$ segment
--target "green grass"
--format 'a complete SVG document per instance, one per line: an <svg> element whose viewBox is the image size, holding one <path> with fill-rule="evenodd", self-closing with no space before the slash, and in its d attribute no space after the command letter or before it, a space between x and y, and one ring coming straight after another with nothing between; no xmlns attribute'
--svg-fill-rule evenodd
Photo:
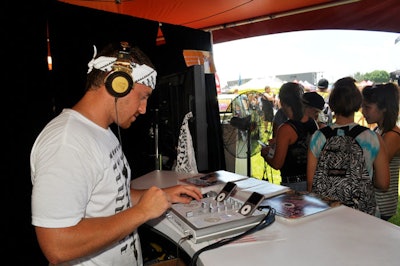
<svg viewBox="0 0 400 266"><path fill-rule="evenodd" d="M251 162L252 176L259 179L266 178L271 182L275 184L280 184L281 180L280 173L280 171L274 169L267 164L264 159L260 154L251 157Z"/></svg>
<svg viewBox="0 0 400 266"><path fill-rule="evenodd" d="M389 222L390 222L396 225L400 226L400 195L399 198L399 203L397 207L397 214L390 219L389 218ZM400 187L399 190L400 192Z"/></svg>
<svg viewBox="0 0 400 266"><path fill-rule="evenodd" d="M265 162L263 158L260 154L256 154L258 155L252 156L251 160L252 176L259 179L266 178L268 178L269 182L276 184L280 184L281 180L280 175L280 171L278 170L273 169L266 163ZM400 226L400 194L399 196L399 203L397 209L397 214L388 221L396 225ZM400 183L399 185L399 193L400 191ZM399 177L400 179L400 175L399 173Z"/></svg>

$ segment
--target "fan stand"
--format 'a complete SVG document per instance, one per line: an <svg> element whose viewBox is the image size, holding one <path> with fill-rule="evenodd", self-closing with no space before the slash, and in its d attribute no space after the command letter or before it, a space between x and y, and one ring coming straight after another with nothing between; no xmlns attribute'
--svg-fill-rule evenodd
<svg viewBox="0 0 400 266"><path fill-rule="evenodd" d="M247 159L247 176L251 178L251 128L252 124L251 121L251 117L250 115L244 118L237 118L235 121L233 117L230 122L230 123L239 130L245 131L247 136L247 153L246 151Z"/></svg>
<svg viewBox="0 0 400 266"><path fill-rule="evenodd" d="M250 126L246 129L247 137L247 176L250 177L251 177L251 137Z"/></svg>

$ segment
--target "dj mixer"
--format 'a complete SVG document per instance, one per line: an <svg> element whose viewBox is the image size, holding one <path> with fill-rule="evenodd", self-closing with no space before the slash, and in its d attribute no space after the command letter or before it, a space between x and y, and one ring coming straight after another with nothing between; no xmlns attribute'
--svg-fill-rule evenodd
<svg viewBox="0 0 400 266"><path fill-rule="evenodd" d="M246 205L248 203L233 197L228 197L221 201L216 197L209 197L203 198L199 201L194 200L187 204L173 204L166 216L185 236L190 236L191 241L198 243L244 232L257 224L266 216L265 212L257 210L254 206L250 207Z"/></svg>

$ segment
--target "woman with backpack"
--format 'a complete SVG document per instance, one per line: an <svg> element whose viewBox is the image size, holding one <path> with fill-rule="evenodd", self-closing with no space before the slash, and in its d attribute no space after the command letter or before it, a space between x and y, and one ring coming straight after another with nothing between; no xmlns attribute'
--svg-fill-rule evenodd
<svg viewBox="0 0 400 266"><path fill-rule="evenodd" d="M398 193L399 178L400 158L400 128L396 124L399 117L399 87L393 83L388 83L384 84L378 84L371 86L366 86L362 91L363 99L362 112L368 124L372 124L376 123L377 125L374 131L381 135L386 145L389 160L390 176L390 184L387 192L376 191L375 195L379 209L380 214L382 219L387 221L396 214L399 194Z"/></svg>
<svg viewBox="0 0 400 266"><path fill-rule="evenodd" d="M331 125L317 130L311 137L307 160L307 174L308 190L324 198L338 201L345 205L372 215L378 216L375 197L375 190L387 191L389 184L389 164L385 146L381 137L373 131L354 122L354 114L360 109L362 102L362 95L352 77L345 77L336 81L330 94L329 101L330 108L335 114L335 122Z"/></svg>

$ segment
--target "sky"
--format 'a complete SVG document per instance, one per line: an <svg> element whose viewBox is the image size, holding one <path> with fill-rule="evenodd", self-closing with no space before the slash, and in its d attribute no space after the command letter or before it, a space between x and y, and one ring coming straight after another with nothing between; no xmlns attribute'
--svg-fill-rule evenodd
<svg viewBox="0 0 400 266"><path fill-rule="evenodd" d="M312 30L268 35L221 43L213 45L213 55L217 73L222 87L229 81L241 79L270 77L277 75L291 74L309 72L319 72L332 83L339 78L346 76L353 76L357 71L363 74L377 70L383 70L391 72L400 68L400 41L395 45L395 40L399 37L400 33L344 30Z"/></svg>

